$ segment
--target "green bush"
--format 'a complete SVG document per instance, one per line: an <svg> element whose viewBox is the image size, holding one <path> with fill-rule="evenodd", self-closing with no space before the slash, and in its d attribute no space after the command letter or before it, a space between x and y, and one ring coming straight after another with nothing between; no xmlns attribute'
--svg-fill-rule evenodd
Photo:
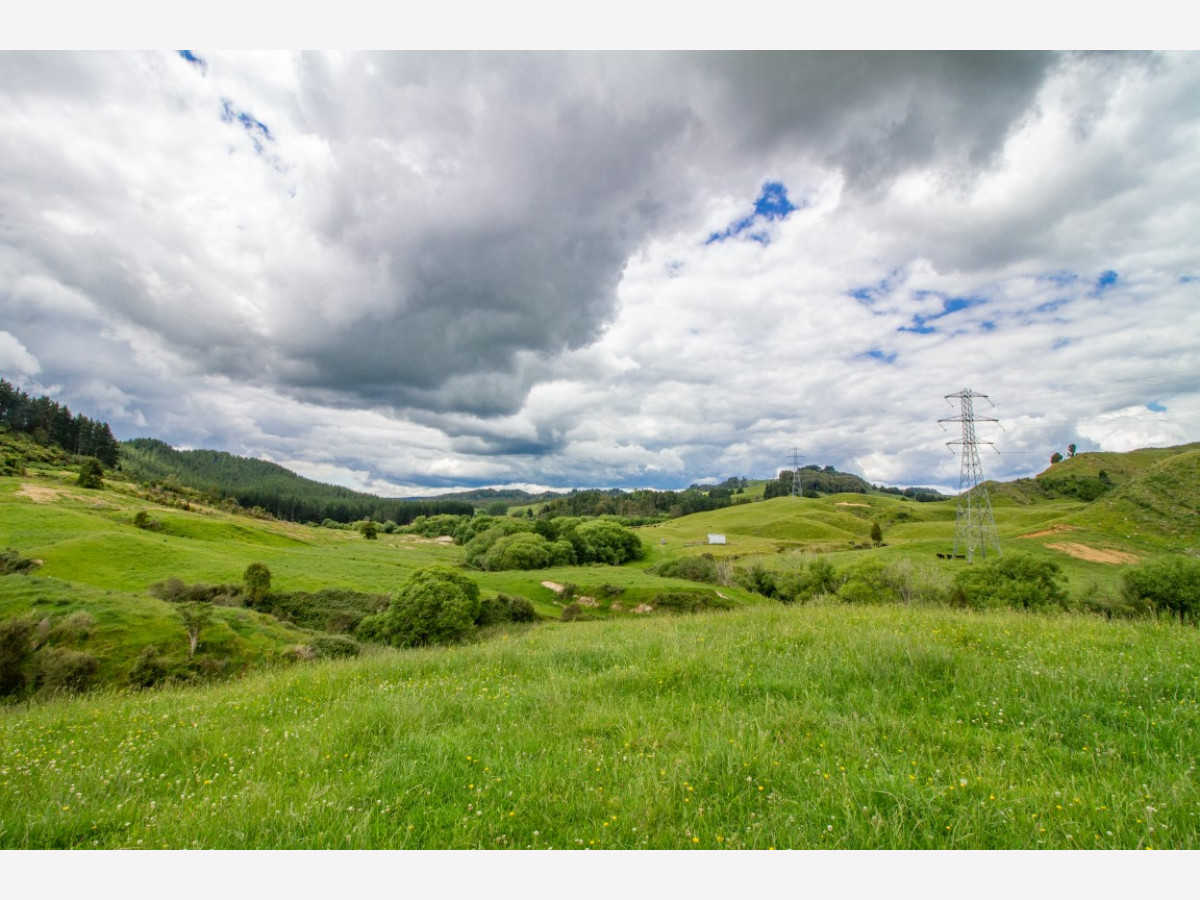
<svg viewBox="0 0 1200 900"><path fill-rule="evenodd" d="M29 680L29 665L33 655L32 641L36 626L31 619L10 619L0 622L0 696L8 696L20 694L25 688Z"/></svg>
<svg viewBox="0 0 1200 900"><path fill-rule="evenodd" d="M87 489L99 489L104 486L103 477L103 469L99 460L92 457L87 457L82 460L76 484Z"/></svg>
<svg viewBox="0 0 1200 900"><path fill-rule="evenodd" d="M663 562L654 567L653 572L659 576L683 579L703 583L715 584L719 582L719 575L717 565L713 557L709 554L704 554L700 556L689 556Z"/></svg>
<svg viewBox="0 0 1200 900"><path fill-rule="evenodd" d="M1065 606L1067 598L1065 580L1060 566L1053 561L1020 554L1007 556L990 563L970 565L956 574L952 602L958 605L979 609L1007 606L1019 609L1042 609Z"/></svg>
<svg viewBox="0 0 1200 900"><path fill-rule="evenodd" d="M168 680L171 676L174 668L172 662L167 658L159 655L158 648L154 646L144 646L129 672L128 679L131 686L144 689L152 687Z"/></svg>
<svg viewBox="0 0 1200 900"><path fill-rule="evenodd" d="M96 625L97 619L85 610L78 610L66 616L58 622L54 624L50 631L49 638L57 643L74 643L85 641L90 635L91 629Z"/></svg>
<svg viewBox="0 0 1200 900"><path fill-rule="evenodd" d="M98 667L98 660L89 653L63 648L52 647L41 650L38 654L38 683L40 691L47 694L70 693L82 692L87 689Z"/></svg>
<svg viewBox="0 0 1200 900"><path fill-rule="evenodd" d="M1169 555L1153 559L1123 571L1121 579L1121 594L1126 603L1134 605L1149 605L1158 614L1164 613L1176 617L1182 622L1195 622L1200 615L1200 560L1179 555Z"/></svg>
<svg viewBox="0 0 1200 900"><path fill-rule="evenodd" d="M243 574L243 587L249 604L253 606L264 599L271 588L271 573L268 567L260 562L255 562L248 565Z"/></svg>
<svg viewBox="0 0 1200 900"><path fill-rule="evenodd" d="M714 595L698 592L676 591L656 594L651 602L652 607L675 613L694 613L709 609L728 609L732 607L732 602Z"/></svg>
<svg viewBox="0 0 1200 900"><path fill-rule="evenodd" d="M409 647L460 642L474 632L481 609L480 591L475 582L457 570L446 566L431 566L419 570L411 576L387 610L376 616L367 616L356 631L358 639L377 641L399 647Z"/></svg>
<svg viewBox="0 0 1200 900"><path fill-rule="evenodd" d="M355 641L343 635L321 635L313 638L309 644L318 659L345 658L357 656L361 651L360 645Z"/></svg>
<svg viewBox="0 0 1200 900"><path fill-rule="evenodd" d="M482 568L488 571L513 570L529 570L549 567L552 559L549 542L541 535L530 533L515 533L499 538L489 549L479 562Z"/></svg>
<svg viewBox="0 0 1200 900"><path fill-rule="evenodd" d="M738 570L737 582L746 589L777 600L783 603L806 602L822 594L832 595L837 592L842 581L831 563L822 556L818 556L793 572L776 572L757 565L747 570Z"/></svg>
<svg viewBox="0 0 1200 900"><path fill-rule="evenodd" d="M574 534L578 539L577 551L580 562L597 562L612 565L620 565L626 561L640 559L645 553L640 539L636 533L614 522L601 520L584 521L574 529ZM581 544L583 552L578 552Z"/></svg>

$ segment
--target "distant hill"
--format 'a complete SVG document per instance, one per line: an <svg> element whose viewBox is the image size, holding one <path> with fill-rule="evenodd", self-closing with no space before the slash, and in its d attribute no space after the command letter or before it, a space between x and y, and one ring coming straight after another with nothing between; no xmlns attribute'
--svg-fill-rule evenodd
<svg viewBox="0 0 1200 900"><path fill-rule="evenodd" d="M211 450L177 450L157 439L139 438L121 443L121 469L130 479L155 485L179 485L199 491L213 503L229 498L248 509L257 507L274 516L290 521L347 523L368 518L378 522L392 521L399 525L407 524L417 517L442 514L473 514L475 507L470 502L453 499L388 499L308 479L274 463Z"/></svg>

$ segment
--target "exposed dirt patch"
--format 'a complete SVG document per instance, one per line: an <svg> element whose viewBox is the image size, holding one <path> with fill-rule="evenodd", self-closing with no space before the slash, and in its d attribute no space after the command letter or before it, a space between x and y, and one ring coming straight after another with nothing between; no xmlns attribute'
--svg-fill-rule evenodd
<svg viewBox="0 0 1200 900"><path fill-rule="evenodd" d="M588 596L577 596L573 598L575 602L584 607L598 607L599 603L595 598ZM541 585L557 593L562 593L565 589L564 585L551 581L542 581Z"/></svg>
<svg viewBox="0 0 1200 900"><path fill-rule="evenodd" d="M1066 524L1056 524L1046 529L1039 531L1020 535L1021 538L1035 538L1057 534L1070 532L1079 530L1078 526Z"/></svg>
<svg viewBox="0 0 1200 900"><path fill-rule="evenodd" d="M835 505L847 507L851 507L870 508L869 504L858 503L848 502L837 502Z"/></svg>
<svg viewBox="0 0 1200 900"><path fill-rule="evenodd" d="M43 503L52 502L62 496L63 492L57 489L28 484L23 484L20 489L16 492L17 496L24 496L29 498L35 502Z"/></svg>
<svg viewBox="0 0 1200 900"><path fill-rule="evenodd" d="M1137 563L1141 558L1135 554L1123 551L1109 550L1091 547L1083 544L1063 542L1046 544L1047 548L1053 549L1083 560L1101 563L1116 564Z"/></svg>

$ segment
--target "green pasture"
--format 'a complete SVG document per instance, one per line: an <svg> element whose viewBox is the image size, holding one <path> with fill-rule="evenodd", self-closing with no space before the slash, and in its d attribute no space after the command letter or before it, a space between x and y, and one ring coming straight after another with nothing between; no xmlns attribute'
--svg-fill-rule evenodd
<svg viewBox="0 0 1200 900"><path fill-rule="evenodd" d="M471 647L383 652L339 663L308 663L200 688L97 694L0 712L0 846L7 848L168 848L1039 849L1193 849L1200 845L1200 690L1196 676L1200 631L1166 624L998 612L979 614L927 608L765 605L697 616L536 625Z"/></svg>

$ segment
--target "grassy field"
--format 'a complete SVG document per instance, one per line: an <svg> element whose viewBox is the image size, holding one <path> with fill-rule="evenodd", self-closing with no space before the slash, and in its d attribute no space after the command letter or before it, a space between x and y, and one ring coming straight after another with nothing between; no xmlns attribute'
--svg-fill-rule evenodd
<svg viewBox="0 0 1200 900"><path fill-rule="evenodd" d="M158 848L1200 848L1200 709L1196 673L1200 636L1195 628L1001 612L984 614L892 607L768 606L682 618L543 625L475 646L379 654L346 662L312 664L207 687L82 697L0 713L0 847L13 848L153 847Z"/></svg>
<svg viewBox="0 0 1200 900"><path fill-rule="evenodd" d="M781 605L738 588L661 578L651 569L678 557L709 554L724 567L800 568L820 554L840 568L901 564L943 583L966 563L943 559L954 539L954 503L915 503L888 495L848 495L812 499L780 498L677 519L641 530L647 557L634 564L471 574L485 592L525 595L545 619L558 619L565 604L552 583L600 598L581 621L486 629L475 644L448 649L375 651L341 662L298 661L312 634L247 609L218 607L196 653L202 684L137 692L107 688L85 695L0 707L0 848L419 848L1200 848L1198 630L1154 621L1112 621L1076 614L971 613L937 606ZM418 567L461 562L463 548L423 538L300 526L204 508L157 505L132 484L83 491L69 469L44 464L23 476L0 478L0 544L43 563L33 574L0 577L0 619L30 618L55 646L95 654L98 683L122 685L145 648L182 661L188 641L176 609L149 593L160 580L237 584L250 562L266 563L278 590L335 588L392 595ZM1167 550L1196 550L1195 452L1145 454L1109 467L1120 485L1097 501L1031 500L1029 486L996 495L995 518L1005 553L1023 552L1061 564L1074 599L1113 589L1124 566ZM720 598L728 610L691 616L636 615L631 608L663 591L693 591ZM158 524L152 531L133 525L143 510ZM874 521L884 529L882 547L868 540Z"/></svg>

